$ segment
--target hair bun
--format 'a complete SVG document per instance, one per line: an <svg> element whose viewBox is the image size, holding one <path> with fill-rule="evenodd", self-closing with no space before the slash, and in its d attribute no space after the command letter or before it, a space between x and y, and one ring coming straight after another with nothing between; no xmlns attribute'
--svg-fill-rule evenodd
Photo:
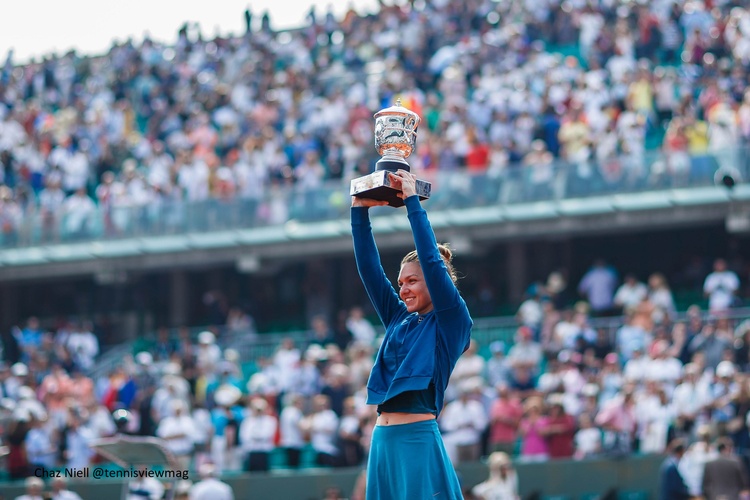
<svg viewBox="0 0 750 500"><path fill-rule="evenodd" d="M453 253L452 251L447 244L438 244L438 249L442 257L448 261L449 262L451 262L453 257Z"/></svg>

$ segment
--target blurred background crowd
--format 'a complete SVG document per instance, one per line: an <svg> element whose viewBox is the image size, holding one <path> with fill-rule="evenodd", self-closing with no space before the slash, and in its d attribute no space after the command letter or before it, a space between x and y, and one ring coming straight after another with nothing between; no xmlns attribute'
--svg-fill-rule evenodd
<svg viewBox="0 0 750 500"><path fill-rule="evenodd" d="M684 479L695 496L702 494L701 475L705 463L718 456L713 443L718 438L748 466L750 457L750 320L738 300L739 277L719 258L703 282L708 308L692 305L684 313L676 310L671 292L660 274L653 274L645 284L631 274L622 278L605 262L597 262L576 286L581 300L561 304L555 275L546 284L532 283L526 300L520 305L511 335L474 340L455 366L438 423L454 464L477 461L499 451L506 461L539 461L665 453L669 442L679 437L691 445L680 463ZM15 330L0 371L0 415L5 471L13 480L27 477L35 468L83 467L104 461L90 447L97 438L125 434L162 437L183 468L195 470L210 463L218 473L316 467L358 467L364 464L376 411L366 404L366 382L383 331L366 318L361 307L354 307L335 325L322 316L315 317L302 338L280 337L270 354L248 358L224 339L256 337L251 316L233 313L224 323L192 335L189 328L159 330L154 338L144 339L129 354L105 371L95 369L99 344L88 323L72 322L55 330L43 329L35 317Z"/></svg>
<svg viewBox="0 0 750 500"><path fill-rule="evenodd" d="M736 151L750 139L750 93L746 92L750 62L750 11L737 1L649 1L413 1L361 17L353 11L340 18L311 10L307 27L276 33L269 17L247 13L247 33L237 37L205 39L187 24L172 44L124 42L98 58L70 54L16 66L10 54L0 73L0 227L6 246L22 240L26 220L39 221L45 242L58 239L62 220L67 235L85 235L98 213L107 235L125 234L133 221L168 225L173 203L241 200L245 213L268 225L288 220L288 204L266 195L286 188L314 197L325 181L343 182L368 172L377 157L372 144L372 113L399 99L425 119L411 164L422 171L460 171L501 176L519 172L548 189L554 165L572 165L583 183L613 180L648 182L658 176L685 177L708 154L723 168L736 168ZM513 335L475 340L456 365L439 423L452 460L458 465L499 451L523 461L662 453L671 439L681 437L691 443L680 463L692 495L701 495L701 467L715 456L714 439L729 438L735 453L749 465L750 327L741 308L742 285L737 266L717 258L712 270L697 278L706 303L679 310L663 275L621 276L605 262L596 262L579 283L566 287L562 275L532 285L518 310ZM5 472L12 479L25 478L33 468L82 467L102 460L89 447L94 439L119 433L162 437L184 466L196 469L209 461L220 471L249 471L316 466L361 466L366 456L375 409L365 405L365 386L381 333L358 307L337 318L315 317L304 339L280 338L272 354L249 358L222 341L234 335L256 336L251 316L237 310L194 337L189 328L161 330L111 370L96 370L100 341L85 320L43 326L33 317L6 336L0 370L0 434ZM644 160L654 150L665 160L655 165Z"/></svg>
<svg viewBox="0 0 750 500"><path fill-rule="evenodd" d="M180 201L212 203L217 209L232 200L242 200L243 217L265 223L284 222L289 216L289 200L272 196L293 187L314 211L343 201L316 197L316 190L327 181L340 182L369 172L376 154L372 145L373 112L400 100L423 118L417 150L409 161L426 174L457 170L500 177L522 172L543 195L552 196L553 165L574 165L576 181L570 192L595 184L652 184L667 176L676 182L704 166L699 159L706 154L728 169L750 135L750 99L745 92L750 45L750 11L732 1L587 2L497 1L484 0L427 2L415 0L400 6L381 5L377 14L358 15L353 9L341 18L310 10L307 27L275 33L270 18L249 15L245 36L203 39L199 28L185 24L174 43L124 42L98 58L73 53L15 66L10 53L0 73L0 224L6 246L28 239L28 223L33 220L44 241L85 236L97 225L106 236L126 234L133 224L168 227L184 216L176 206ZM651 152L659 152L660 162L647 161ZM230 223L228 214L213 221Z"/></svg>

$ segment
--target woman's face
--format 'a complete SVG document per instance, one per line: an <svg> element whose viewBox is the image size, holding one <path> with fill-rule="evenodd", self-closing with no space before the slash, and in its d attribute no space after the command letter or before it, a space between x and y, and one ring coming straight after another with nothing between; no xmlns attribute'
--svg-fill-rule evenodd
<svg viewBox="0 0 750 500"><path fill-rule="evenodd" d="M398 277L399 295L406 305L408 312L412 313L425 314L429 312L433 309L432 301L420 266L418 262L408 262L402 266Z"/></svg>

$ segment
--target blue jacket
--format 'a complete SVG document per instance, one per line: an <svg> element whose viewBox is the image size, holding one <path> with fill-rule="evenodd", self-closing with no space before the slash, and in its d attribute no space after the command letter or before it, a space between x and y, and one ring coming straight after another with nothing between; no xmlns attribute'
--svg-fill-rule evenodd
<svg viewBox="0 0 750 500"><path fill-rule="evenodd" d="M385 337L377 355L368 383L367 404L380 404L405 391L428 389L429 383L434 382L438 415L443 407L444 394L451 373L459 357L468 347L473 323L466 304L453 283L437 247L437 243L425 211L421 206L418 196L410 196L405 202L419 260L433 304L433 310L422 316L409 312L383 270L373 235L367 207L351 207L351 217L355 256L359 273L371 301L386 330Z"/></svg>

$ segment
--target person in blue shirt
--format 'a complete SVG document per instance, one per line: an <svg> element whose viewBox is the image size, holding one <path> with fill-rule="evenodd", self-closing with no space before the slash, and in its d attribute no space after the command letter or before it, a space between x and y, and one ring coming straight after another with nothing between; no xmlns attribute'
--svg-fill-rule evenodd
<svg viewBox="0 0 750 500"><path fill-rule="evenodd" d="M393 287L381 265L369 218L369 208L386 204L379 201L354 197L352 202L351 217L355 257L359 273L369 297L386 331L369 378L367 388L367 404L377 405L378 415L368 458L366 499L463 498L457 476L445 450L436 419L443 407L445 390L456 361L468 347L473 323L465 302L456 288L457 276L452 264L452 253L447 246L438 244L415 189L416 176L403 170L389 173L392 185L401 191L412 231L416 249L403 258L398 279L398 291Z"/></svg>

